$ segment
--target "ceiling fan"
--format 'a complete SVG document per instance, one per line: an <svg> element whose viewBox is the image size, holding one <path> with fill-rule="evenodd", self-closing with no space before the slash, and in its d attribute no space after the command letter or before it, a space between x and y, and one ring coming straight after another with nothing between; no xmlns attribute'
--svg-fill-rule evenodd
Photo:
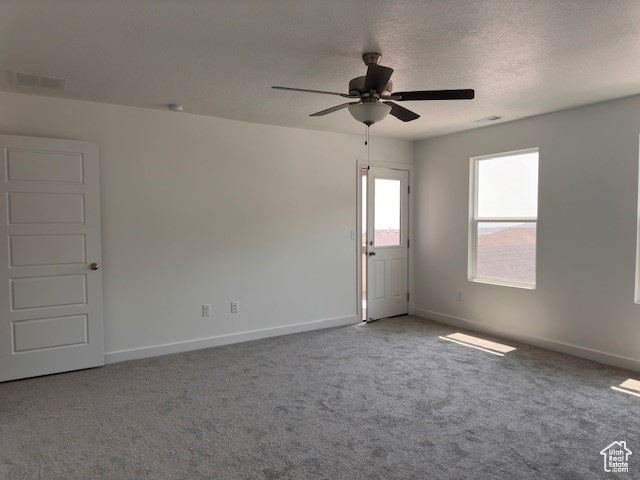
<svg viewBox="0 0 640 480"><path fill-rule="evenodd" d="M390 79L394 69L377 64L382 55L375 52L363 53L362 59L367 66L367 75L352 79L349 83L349 93L344 93L276 86L272 86L275 89L332 95L359 100L338 105L312 114L309 116L321 116L347 108L353 117L366 125L370 126L386 117L389 113L403 122L407 122L418 119L420 115L395 103L401 101L450 100L473 99L475 94L474 89L446 90L435 90L396 92L392 91L393 86Z"/></svg>

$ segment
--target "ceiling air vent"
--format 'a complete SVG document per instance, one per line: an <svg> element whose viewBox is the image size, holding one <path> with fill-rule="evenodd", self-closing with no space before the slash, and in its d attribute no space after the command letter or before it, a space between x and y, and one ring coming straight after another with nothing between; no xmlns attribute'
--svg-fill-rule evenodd
<svg viewBox="0 0 640 480"><path fill-rule="evenodd" d="M58 90L64 90L66 86L66 79L62 78L22 72L13 72L12 77L14 85L24 87L40 88Z"/></svg>

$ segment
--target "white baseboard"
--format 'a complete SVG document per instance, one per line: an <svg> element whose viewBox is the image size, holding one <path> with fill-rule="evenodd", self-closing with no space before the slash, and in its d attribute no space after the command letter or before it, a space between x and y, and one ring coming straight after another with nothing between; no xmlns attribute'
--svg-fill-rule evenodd
<svg viewBox="0 0 640 480"><path fill-rule="evenodd" d="M414 307L414 315L449 325L517 341L538 347L578 357L617 367L636 371L640 371L640 360L638 360L609 353L532 335L497 328L475 321L442 313Z"/></svg>
<svg viewBox="0 0 640 480"><path fill-rule="evenodd" d="M319 320L303 323L237 333L164 344L110 352L105 352L105 363L109 364L124 361L158 356L207 348L237 343L302 332L342 326L355 325L358 319L357 315L339 317Z"/></svg>

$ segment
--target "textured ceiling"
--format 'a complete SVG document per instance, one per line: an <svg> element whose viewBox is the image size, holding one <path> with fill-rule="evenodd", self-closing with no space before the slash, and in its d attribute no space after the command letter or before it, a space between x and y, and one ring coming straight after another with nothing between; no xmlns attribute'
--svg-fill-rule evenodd
<svg viewBox="0 0 640 480"><path fill-rule="evenodd" d="M376 50L384 54L381 63L394 68L394 90L475 88L477 98L471 101L403 102L423 117L406 125L390 116L373 127L372 135L416 139L482 126L473 121L495 114L511 120L537 114L640 93L640 0L448 0L375 1L371 0L261 0L251 1L139 0L135 1L49 0L0 0L0 69L38 73L68 78L67 89L59 93L13 86L8 75L0 75L0 89L152 108L172 102L182 103L189 112L251 122L333 131L360 133L365 129L344 110L324 117L307 117L311 113L344 102L343 98L272 90L271 84L346 92L349 79L366 73L360 57L364 51Z"/></svg>

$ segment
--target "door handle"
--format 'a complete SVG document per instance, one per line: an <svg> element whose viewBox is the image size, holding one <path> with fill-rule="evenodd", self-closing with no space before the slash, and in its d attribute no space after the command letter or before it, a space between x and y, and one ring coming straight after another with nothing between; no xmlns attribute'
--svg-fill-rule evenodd
<svg viewBox="0 0 640 480"><path fill-rule="evenodd" d="M98 270L100 267L98 263L94 262L90 264L89 267L92 270Z"/></svg>
<svg viewBox="0 0 640 480"><path fill-rule="evenodd" d="M372 251L371 251L367 254L370 256L375 256L376 254L376 252Z"/></svg>

